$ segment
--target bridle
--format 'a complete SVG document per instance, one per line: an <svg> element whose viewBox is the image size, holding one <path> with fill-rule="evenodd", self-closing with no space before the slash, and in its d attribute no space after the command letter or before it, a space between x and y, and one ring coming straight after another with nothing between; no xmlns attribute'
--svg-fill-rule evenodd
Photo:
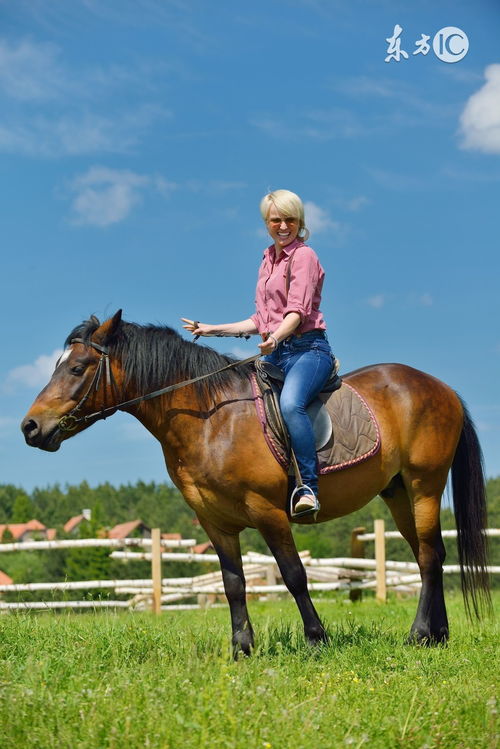
<svg viewBox="0 0 500 749"><path fill-rule="evenodd" d="M90 346L99 352L99 360L91 382L86 392L77 404L71 411L60 418L58 423L58 427L61 431L66 432L74 431L81 422L85 423L93 418L97 420L104 419L109 415L111 411L116 412L118 406L107 407L106 402L106 395L107 391L106 382L110 383L112 394L116 391L117 387L116 382L111 369L108 349L98 344L91 341L87 343L82 338L75 338L70 341L70 346L75 343L79 343ZM96 394L100 387L102 378L104 381L104 400L101 410L91 415L77 416L78 413L82 408L92 393Z"/></svg>
<svg viewBox="0 0 500 749"><path fill-rule="evenodd" d="M96 370L87 391L75 407L59 419L58 428L63 432L72 432L81 424L86 424L91 421L95 422L114 414L119 409L134 405L152 399L181 388L229 369L252 362L259 358L262 354L258 354L243 360L234 362L217 370L182 382L171 385L141 396L109 406L106 405L107 382L108 382L113 396L117 390L117 385L111 369L109 349L92 341L87 342L80 338L74 338L68 344L80 343L94 348L100 355ZM104 399L102 408L94 413L83 415L77 415L93 392L95 395L100 387L102 380L104 385Z"/></svg>

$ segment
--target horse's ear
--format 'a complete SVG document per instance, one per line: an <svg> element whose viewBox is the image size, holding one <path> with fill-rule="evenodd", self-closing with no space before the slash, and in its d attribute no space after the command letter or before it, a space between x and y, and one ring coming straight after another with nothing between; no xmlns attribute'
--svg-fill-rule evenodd
<svg viewBox="0 0 500 749"><path fill-rule="evenodd" d="M103 346L107 345L112 339L116 333L121 323L122 311L120 308L113 316L101 324L92 336L92 341Z"/></svg>

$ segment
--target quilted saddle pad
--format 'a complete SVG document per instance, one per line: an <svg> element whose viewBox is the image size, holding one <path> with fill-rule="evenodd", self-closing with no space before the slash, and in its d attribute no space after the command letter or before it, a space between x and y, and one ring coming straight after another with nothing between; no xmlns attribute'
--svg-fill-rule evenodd
<svg viewBox="0 0 500 749"><path fill-rule="evenodd" d="M332 393L321 393L319 397L326 407L332 422L332 433L327 443L317 452L320 475L350 467L367 459L378 452L381 444L380 429L373 413L363 397L350 385L343 381L342 386ZM290 460L285 443L269 426L262 396L254 375L251 378L256 409L268 446L278 462L287 470L290 465Z"/></svg>

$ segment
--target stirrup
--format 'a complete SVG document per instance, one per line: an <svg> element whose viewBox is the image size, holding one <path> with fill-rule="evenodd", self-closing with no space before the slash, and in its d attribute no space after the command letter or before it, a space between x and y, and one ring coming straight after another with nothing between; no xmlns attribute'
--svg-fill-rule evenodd
<svg viewBox="0 0 500 749"><path fill-rule="evenodd" d="M313 515L314 520L316 521L317 515L320 509L320 505L319 501L314 492L309 486L305 484L301 484L300 486L296 486L291 495L290 500L290 514L291 518L296 518L308 515ZM315 498L315 506L295 514L294 510L294 500L295 496L299 490L301 491L305 489Z"/></svg>

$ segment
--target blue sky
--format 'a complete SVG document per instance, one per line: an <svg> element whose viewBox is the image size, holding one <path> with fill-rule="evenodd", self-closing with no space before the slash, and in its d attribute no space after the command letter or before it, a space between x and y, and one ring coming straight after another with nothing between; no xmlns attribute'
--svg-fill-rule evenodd
<svg viewBox="0 0 500 749"><path fill-rule="evenodd" d="M237 321L252 314L256 274L266 240L257 205L267 190L285 187L299 193L306 203L311 240L327 273L322 303L331 342L344 372L374 362L398 361L420 368L446 381L466 399L478 428L489 476L500 475L499 321L500 9L496 1L452 2L297 0L210 3L193 0L0 0L0 171L2 226L2 290L0 301L4 329L0 375L0 481L26 486L80 481L117 483L166 479L160 447L131 416L117 414L49 454L25 447L18 425L38 391L48 380L56 353L72 327L93 312L103 319L122 306L126 320L180 325L181 315L210 322ZM453 25L467 34L470 51L456 63L445 63L433 52L415 54L417 41ZM245 357L255 352L256 337L249 342L215 340L216 349ZM385 63L389 39L398 23L403 56ZM460 38L448 41L456 55Z"/></svg>

